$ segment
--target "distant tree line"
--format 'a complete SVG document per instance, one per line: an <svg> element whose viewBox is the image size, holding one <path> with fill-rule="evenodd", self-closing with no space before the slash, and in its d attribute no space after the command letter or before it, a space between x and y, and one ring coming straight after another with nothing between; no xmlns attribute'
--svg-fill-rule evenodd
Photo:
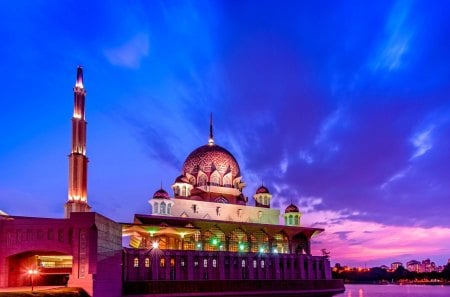
<svg viewBox="0 0 450 297"><path fill-rule="evenodd" d="M374 283L393 282L397 282L403 280L415 281L430 280L441 280L450 281L450 263L444 266L443 272L434 272L422 273L412 272L406 269L402 266L400 266L394 271L389 271L383 268L375 267L370 269L356 270L345 270L333 271L333 278L342 279L348 282Z"/></svg>

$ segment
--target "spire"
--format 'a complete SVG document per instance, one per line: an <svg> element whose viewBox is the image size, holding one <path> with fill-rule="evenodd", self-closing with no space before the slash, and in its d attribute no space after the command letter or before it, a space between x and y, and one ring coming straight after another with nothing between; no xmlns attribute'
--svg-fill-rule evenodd
<svg viewBox="0 0 450 297"><path fill-rule="evenodd" d="M83 86L83 70L81 66L78 66L77 69L77 77L75 87L81 88L85 88Z"/></svg>
<svg viewBox="0 0 450 297"><path fill-rule="evenodd" d="M210 126L209 137L208 144L211 145L209 146L214 145L213 132L213 124L212 113L211 111L210 118Z"/></svg>

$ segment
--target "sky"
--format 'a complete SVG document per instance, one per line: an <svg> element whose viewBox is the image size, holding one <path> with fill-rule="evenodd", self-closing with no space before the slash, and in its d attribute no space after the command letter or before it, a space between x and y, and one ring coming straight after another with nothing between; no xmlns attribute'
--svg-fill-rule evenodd
<svg viewBox="0 0 450 297"><path fill-rule="evenodd" d="M302 225L322 228L326 231L314 238L312 251L318 255L323 247L329 250L332 262L353 266L372 266L429 258L442 266L450 257L450 34L450 11L445 1L229 1L103 1L34 1L4 3L0 12L2 109L0 120L0 210L13 215L63 217L63 206L67 198L68 160L76 67L83 65L88 127L87 154L89 158L88 201L94 210L120 222L130 222L135 213L150 213L148 201L161 184L167 190L179 174L186 156L197 147L207 143L209 115L213 111L215 142L231 151L238 161L247 186L243 193L250 198L262 181L273 194L273 207L285 208L292 200L303 212Z"/></svg>

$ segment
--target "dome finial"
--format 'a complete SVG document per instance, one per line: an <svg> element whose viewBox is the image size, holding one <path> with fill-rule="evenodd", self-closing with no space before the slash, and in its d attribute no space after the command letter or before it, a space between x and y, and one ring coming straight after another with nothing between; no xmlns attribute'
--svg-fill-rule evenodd
<svg viewBox="0 0 450 297"><path fill-rule="evenodd" d="M212 112L210 114L210 126L209 137L208 144L211 145L209 146L214 145L213 132L213 127Z"/></svg>

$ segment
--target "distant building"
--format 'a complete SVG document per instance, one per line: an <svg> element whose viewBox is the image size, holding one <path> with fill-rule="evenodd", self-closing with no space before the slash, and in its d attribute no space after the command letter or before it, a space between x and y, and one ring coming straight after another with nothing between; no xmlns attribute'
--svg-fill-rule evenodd
<svg viewBox="0 0 450 297"><path fill-rule="evenodd" d="M420 268L421 264L419 261L415 260L410 260L412 261L407 262L407 268L406 266L407 270L408 270L412 272L420 272Z"/></svg>
<svg viewBox="0 0 450 297"><path fill-rule="evenodd" d="M394 262L392 263L391 264L391 270L395 271L397 268L402 266L403 268L403 264L400 262Z"/></svg>
<svg viewBox="0 0 450 297"><path fill-rule="evenodd" d="M389 267L385 265L380 266L380 268L384 270L389 270Z"/></svg>

